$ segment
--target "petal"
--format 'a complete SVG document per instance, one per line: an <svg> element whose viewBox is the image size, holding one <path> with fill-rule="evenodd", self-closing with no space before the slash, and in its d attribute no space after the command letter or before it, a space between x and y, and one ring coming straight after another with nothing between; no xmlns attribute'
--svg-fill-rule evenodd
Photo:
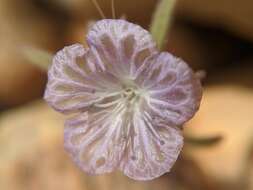
<svg viewBox="0 0 253 190"><path fill-rule="evenodd" d="M143 63L146 58L153 54L157 52L155 45L149 32L137 25L128 22L124 20L120 20L104 19L105 20L98 21L91 29L88 33L87 37L87 41L90 47L95 54L99 57L99 59L105 66L109 72L121 77L133 77L136 71Z"/></svg>
<svg viewBox="0 0 253 190"><path fill-rule="evenodd" d="M149 93L149 97L147 99L147 109L151 115L156 116L155 119L160 120L164 120L170 125L175 126L181 125L190 119L195 114L199 107L202 94L202 90L201 86L200 81L186 63L168 53L161 53L160 55L156 55L149 59L141 71L138 73L138 77L136 78L136 82Z"/></svg>
<svg viewBox="0 0 253 190"><path fill-rule="evenodd" d="M133 179L138 180L150 180L158 177L169 171L177 159L183 145L183 138L180 129L175 128L165 125L157 123L146 113L142 112L142 116L139 112L135 117L133 122L135 126L131 129L135 131L132 132L128 140L128 145L122 160L120 167L124 174Z"/></svg>
<svg viewBox="0 0 253 190"><path fill-rule="evenodd" d="M70 153L73 159L81 169L90 174L100 174L110 172L116 169L118 166L125 148L126 143L126 139L124 131L125 124L126 120L123 120L122 114L124 114L124 106L119 104L106 109L99 109L97 108L93 110L91 108L89 111L82 113L75 118L67 121L65 125L65 138L64 138L66 150Z"/></svg>
<svg viewBox="0 0 253 190"><path fill-rule="evenodd" d="M104 70L102 65L95 61L95 55L89 50L85 50L81 44L77 44L70 46L66 47L62 50L57 53L53 60L53 63L48 73L48 82L44 97L49 104L57 110L66 113L73 112L77 112L93 104L101 99L101 94L106 94L107 91L112 91L118 88L118 80L112 75L106 72L100 72Z"/></svg>

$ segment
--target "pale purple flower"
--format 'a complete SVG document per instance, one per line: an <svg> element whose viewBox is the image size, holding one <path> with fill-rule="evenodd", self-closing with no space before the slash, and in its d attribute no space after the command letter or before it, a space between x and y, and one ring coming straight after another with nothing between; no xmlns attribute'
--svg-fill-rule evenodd
<svg viewBox="0 0 253 190"><path fill-rule="evenodd" d="M181 60L166 52L159 53L149 33L139 26L123 20L104 19L95 23L88 33L87 37L88 49L79 44L66 47L57 53L48 74L48 82L45 94L46 101L56 110L67 114L72 114L65 124L65 147L80 168L90 174L101 174L111 172L118 169L131 178L138 180L149 180L160 176L171 169L179 154L183 145L183 139L181 131L181 126L192 117L198 109L202 94L200 82L191 69Z"/></svg>

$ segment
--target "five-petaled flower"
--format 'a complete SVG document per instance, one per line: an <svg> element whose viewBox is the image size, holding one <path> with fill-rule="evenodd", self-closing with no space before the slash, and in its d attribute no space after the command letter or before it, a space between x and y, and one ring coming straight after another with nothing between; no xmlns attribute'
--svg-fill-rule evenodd
<svg viewBox="0 0 253 190"><path fill-rule="evenodd" d="M88 33L87 38L88 49L79 44L66 47L57 53L48 74L48 82L45 94L46 101L56 110L67 114L72 114L70 119L66 119L64 137L66 150L70 153L73 159L81 169L90 174L99 174L111 172L118 169L131 178L138 180L148 180L158 177L171 169L179 154L183 145L183 138L181 132L181 126L192 117L199 108L202 92L200 81L186 63L166 52L159 53L149 33L139 26L123 20L104 19L95 23Z"/></svg>

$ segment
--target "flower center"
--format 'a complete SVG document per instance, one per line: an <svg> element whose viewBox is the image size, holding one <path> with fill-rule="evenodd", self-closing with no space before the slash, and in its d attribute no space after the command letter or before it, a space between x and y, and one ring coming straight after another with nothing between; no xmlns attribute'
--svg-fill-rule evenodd
<svg viewBox="0 0 253 190"><path fill-rule="evenodd" d="M144 94L140 88L136 85L134 81L130 80L126 80L122 83L122 87L121 98L126 104L126 106L131 106L135 105L139 103Z"/></svg>
<svg viewBox="0 0 253 190"><path fill-rule="evenodd" d="M126 113L130 114L129 116L133 114L135 111L137 107L137 110L141 102L143 96L142 95L141 90L137 87L132 85L128 85L128 86L123 87L121 95L121 104L125 106L124 107L123 109L125 112Z"/></svg>
<svg viewBox="0 0 253 190"><path fill-rule="evenodd" d="M137 97L137 95L134 89L132 88L126 88L123 93L122 96L128 100L128 101L132 101L133 99Z"/></svg>
<svg viewBox="0 0 253 190"><path fill-rule="evenodd" d="M118 91L109 93L102 95L101 100L93 105L98 108L110 108L117 107L117 113L120 109L122 111L124 110L128 112L132 112L134 109L140 105L142 101L141 100L146 96L145 92L136 86L133 82L129 81L126 83L122 83L122 85L119 89Z"/></svg>

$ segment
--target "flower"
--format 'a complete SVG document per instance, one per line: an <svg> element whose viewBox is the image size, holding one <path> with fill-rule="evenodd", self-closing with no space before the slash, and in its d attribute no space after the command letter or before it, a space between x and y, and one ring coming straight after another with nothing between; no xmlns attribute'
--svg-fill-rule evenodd
<svg viewBox="0 0 253 190"><path fill-rule="evenodd" d="M200 81L186 63L166 52L159 53L149 33L139 26L123 20L105 19L95 23L88 33L87 38L88 49L78 44L66 47L55 55L52 65L48 73L48 82L44 97L47 102L56 110L65 114L71 114L70 118L66 120L64 134L65 148L79 167L84 171L90 174L101 174L111 172L118 169L131 178L138 180L149 180L160 176L171 169L179 154L183 145L182 125L191 118L199 108L202 92Z"/></svg>

